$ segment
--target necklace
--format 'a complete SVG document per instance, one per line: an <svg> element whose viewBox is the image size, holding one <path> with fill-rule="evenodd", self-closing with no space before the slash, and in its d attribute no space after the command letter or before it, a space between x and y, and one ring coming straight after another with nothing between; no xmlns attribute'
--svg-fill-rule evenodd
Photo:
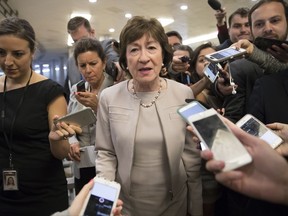
<svg viewBox="0 0 288 216"><path fill-rule="evenodd" d="M140 105L145 108L148 108L152 106L156 101L159 97L162 89L162 86L161 81L162 81L160 78L160 85L156 95L155 96L151 102L147 104L141 102L143 101L140 99ZM132 80L132 88L131 88L133 95L135 95L139 100L139 98L136 93L133 82Z"/></svg>

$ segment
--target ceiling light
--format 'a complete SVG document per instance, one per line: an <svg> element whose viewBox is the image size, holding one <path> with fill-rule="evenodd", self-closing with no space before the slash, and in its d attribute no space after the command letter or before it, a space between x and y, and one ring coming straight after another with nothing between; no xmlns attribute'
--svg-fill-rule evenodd
<svg viewBox="0 0 288 216"><path fill-rule="evenodd" d="M212 32L212 33L201 35L194 37L189 38L185 40L183 40L183 44L186 45L187 45L200 42L205 41L206 41L217 38L217 36L218 32Z"/></svg>
<svg viewBox="0 0 288 216"><path fill-rule="evenodd" d="M83 13L73 12L70 16L70 18L77 17L75 16L80 16L86 18L89 22L91 18L91 14L87 13Z"/></svg>
<svg viewBox="0 0 288 216"><path fill-rule="evenodd" d="M180 9L183 10L187 10L188 8L188 6L187 5L184 5L180 6Z"/></svg>
<svg viewBox="0 0 288 216"><path fill-rule="evenodd" d="M174 19L170 18L158 18L158 20L161 24L163 27L164 27L174 22Z"/></svg>
<svg viewBox="0 0 288 216"><path fill-rule="evenodd" d="M98 1L96 0L89 0L90 3L96 3Z"/></svg>
<svg viewBox="0 0 288 216"><path fill-rule="evenodd" d="M126 13L125 15L125 19L126 18L130 19L132 16L132 14L128 13Z"/></svg>
<svg viewBox="0 0 288 216"><path fill-rule="evenodd" d="M115 29L114 28L110 28L109 31L111 33L115 32Z"/></svg>

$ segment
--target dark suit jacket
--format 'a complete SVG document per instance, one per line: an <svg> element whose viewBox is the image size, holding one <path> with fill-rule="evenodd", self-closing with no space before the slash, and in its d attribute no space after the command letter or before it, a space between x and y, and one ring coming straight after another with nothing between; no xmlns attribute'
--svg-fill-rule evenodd
<svg viewBox="0 0 288 216"><path fill-rule="evenodd" d="M236 122L243 116L247 113L248 102L253 88L256 80L264 75L263 70L256 64L244 59L234 61L230 64L232 77L236 85L238 85L237 92L235 95L232 94L225 97L223 106L225 109L225 116L232 121Z"/></svg>
<svg viewBox="0 0 288 216"><path fill-rule="evenodd" d="M251 96L249 100L248 112L250 113L260 120L265 124L277 122L288 123L288 113L287 115L288 107L288 69L285 70L278 73L264 76L256 81Z"/></svg>

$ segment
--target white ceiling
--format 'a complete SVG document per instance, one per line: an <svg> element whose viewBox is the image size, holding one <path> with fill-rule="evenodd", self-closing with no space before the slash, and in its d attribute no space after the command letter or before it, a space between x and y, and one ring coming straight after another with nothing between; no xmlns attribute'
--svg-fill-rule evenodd
<svg viewBox="0 0 288 216"><path fill-rule="evenodd" d="M214 10L210 8L206 0L138 0L99 0L93 4L86 0L7 0L13 10L18 10L20 17L28 20L34 28L39 45L41 61L49 61L54 58L58 58L59 55L66 56L68 52L67 39L67 32L66 27L67 23L70 18L70 14L74 12L87 12L91 13L92 17L90 21L95 30L98 38L105 36L114 38L118 40L121 29L125 24L127 20L124 16L127 11L133 15L139 15L158 18L163 17L173 18L175 22L165 27L165 31L176 30L182 35L184 40L188 38L210 33L216 31L216 21L214 15ZM226 8L228 15L236 9L240 7L250 7L256 2L251 0L220 0L222 6ZM179 7L184 4L188 4L188 10L182 11ZM115 33L109 33L109 28L115 28ZM212 42L218 43L217 39ZM193 49L197 44L192 45Z"/></svg>

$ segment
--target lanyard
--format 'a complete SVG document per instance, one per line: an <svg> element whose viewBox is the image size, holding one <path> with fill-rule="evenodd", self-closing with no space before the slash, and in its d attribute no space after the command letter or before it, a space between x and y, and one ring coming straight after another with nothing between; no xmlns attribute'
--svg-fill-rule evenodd
<svg viewBox="0 0 288 216"><path fill-rule="evenodd" d="M6 109L6 88L7 76L5 76L4 84L3 97L3 107L1 111L2 125L4 137L7 144L9 148L9 165L13 170L13 161L12 163L13 155L12 156L13 147L12 143L13 137L13 129L16 119L18 113L23 103L24 99L26 93L33 73L32 69L30 75L28 82L27 80L27 82L25 87L24 92L20 100L12 120L10 129L10 133L9 140L4 127L5 125Z"/></svg>

